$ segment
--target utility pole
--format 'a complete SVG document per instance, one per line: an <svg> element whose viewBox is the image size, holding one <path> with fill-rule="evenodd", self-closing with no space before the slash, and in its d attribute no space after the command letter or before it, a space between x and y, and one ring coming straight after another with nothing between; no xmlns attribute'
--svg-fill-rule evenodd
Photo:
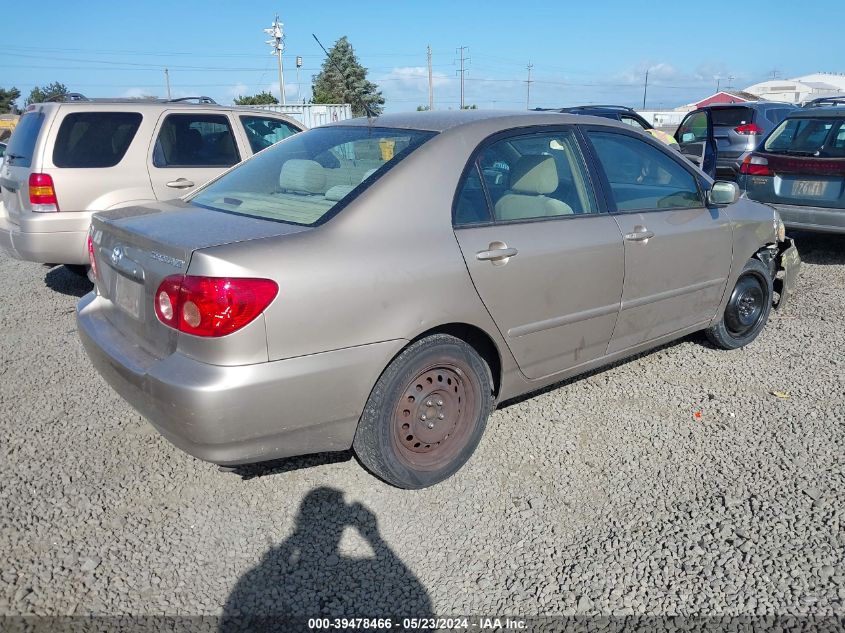
<svg viewBox="0 0 845 633"><path fill-rule="evenodd" d="M271 46L272 50L271 54L277 56L279 76L281 104L286 105L285 95L284 78L282 55L284 48L284 33L283 29L284 25L280 21L277 13L274 21L269 28L262 30L267 34L271 36L271 39L264 42Z"/></svg>
<svg viewBox="0 0 845 633"><path fill-rule="evenodd" d="M300 100L300 80L299 75L300 69L303 64L303 58L300 56L296 56L296 71L297 93L297 102L301 101Z"/></svg>
<svg viewBox="0 0 845 633"><path fill-rule="evenodd" d="M646 101L647 93L648 81L649 69L647 69L645 75L644 89L643 102L643 110L647 109L646 108Z"/></svg>
<svg viewBox="0 0 845 633"><path fill-rule="evenodd" d="M429 111L433 111L434 107L433 81L432 66L432 54L430 44L427 47L427 58L428 80L429 104Z"/></svg>
<svg viewBox="0 0 845 633"><path fill-rule="evenodd" d="M457 50L459 54L460 58L460 70L456 72L460 73L460 110L464 109L464 93L465 95L464 86L464 76L465 70L464 65L465 61L469 61L469 58L464 57L464 51L468 50L468 47L461 46Z"/></svg>
<svg viewBox="0 0 845 633"><path fill-rule="evenodd" d="M165 68L164 71L166 83L167 93L167 97L169 101L171 98L171 91L169 77L169 72L168 68Z"/></svg>
<svg viewBox="0 0 845 633"><path fill-rule="evenodd" d="M777 69L773 69L770 73L771 75L771 79L774 80L779 79L780 72L781 71Z"/></svg>
<svg viewBox="0 0 845 633"><path fill-rule="evenodd" d="M720 90L720 84L721 78L719 77L717 77L717 81L716 92L717 94Z"/></svg>
<svg viewBox="0 0 845 633"><path fill-rule="evenodd" d="M526 110L530 109L530 86L532 82L531 77L531 73L533 68L533 64L529 61L527 68L528 76L527 74L526 88L527 92L526 93Z"/></svg>

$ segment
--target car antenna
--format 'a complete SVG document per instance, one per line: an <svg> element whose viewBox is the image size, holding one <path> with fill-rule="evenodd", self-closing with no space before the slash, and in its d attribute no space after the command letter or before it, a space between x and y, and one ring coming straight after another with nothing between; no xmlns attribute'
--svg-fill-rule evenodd
<svg viewBox="0 0 845 633"><path fill-rule="evenodd" d="M331 57L329 53L319 40L316 35L312 33L312 36L326 55L328 60L331 62L340 75L344 82L346 81L343 73L339 66ZM365 101L354 91L350 90L355 96L364 110L369 120L378 116ZM347 83L346 87L349 91L349 86Z"/></svg>

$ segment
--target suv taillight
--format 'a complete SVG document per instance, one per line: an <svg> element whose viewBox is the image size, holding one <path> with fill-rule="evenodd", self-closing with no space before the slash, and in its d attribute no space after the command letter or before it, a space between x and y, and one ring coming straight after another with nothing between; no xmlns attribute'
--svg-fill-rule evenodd
<svg viewBox="0 0 845 633"><path fill-rule="evenodd" d="M750 135L761 134L765 131L760 127L752 122L748 124L744 124L734 128L734 132L743 135Z"/></svg>
<svg viewBox="0 0 845 633"><path fill-rule="evenodd" d="M221 337L239 330L251 322L265 310L278 294L278 286L273 280L253 278L229 278L173 275L164 279L158 287L154 300L155 313L162 323L184 333L205 337Z"/></svg>
<svg viewBox="0 0 845 633"><path fill-rule="evenodd" d="M32 212L55 212L59 211L58 203L52 178L49 174L33 173L29 175L29 198Z"/></svg>
<svg viewBox="0 0 845 633"><path fill-rule="evenodd" d="M749 154L743 161L740 166L740 173L743 174L757 176L772 176L773 174L769 166L769 161L764 157L753 154Z"/></svg>
<svg viewBox="0 0 845 633"><path fill-rule="evenodd" d="M90 265L93 276L95 279L99 279L97 267L95 258L94 245L93 238L90 232L87 238L87 251Z"/></svg>

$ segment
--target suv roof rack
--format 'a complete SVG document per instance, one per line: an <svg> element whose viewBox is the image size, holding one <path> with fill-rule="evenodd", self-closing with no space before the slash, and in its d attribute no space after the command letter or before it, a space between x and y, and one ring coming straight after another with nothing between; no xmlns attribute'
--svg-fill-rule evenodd
<svg viewBox="0 0 845 633"><path fill-rule="evenodd" d="M211 98L207 96L186 96L188 97L183 97L164 100L164 102L173 103L183 102L194 101L199 104L210 104L217 105L217 102Z"/></svg>
<svg viewBox="0 0 845 633"><path fill-rule="evenodd" d="M845 105L845 96L841 97L823 97L814 99L804 104L802 107L807 108L830 106Z"/></svg>
<svg viewBox="0 0 845 633"><path fill-rule="evenodd" d="M590 104L586 105L581 105L568 107L554 108L534 108L533 111L551 111L564 113L578 110L597 109L611 109L635 112L635 109L630 107L620 105L598 104Z"/></svg>

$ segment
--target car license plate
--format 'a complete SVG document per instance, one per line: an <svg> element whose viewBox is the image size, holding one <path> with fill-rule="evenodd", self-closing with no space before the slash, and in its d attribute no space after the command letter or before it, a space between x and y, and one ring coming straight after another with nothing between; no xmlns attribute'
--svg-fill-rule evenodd
<svg viewBox="0 0 845 633"><path fill-rule="evenodd" d="M792 197L821 197L825 195L826 189L829 183L826 181L804 180L797 180L793 182L792 191Z"/></svg>
<svg viewBox="0 0 845 633"><path fill-rule="evenodd" d="M129 279L123 275L117 274L115 288L114 303L121 309L137 319L141 318L141 310L143 291L142 285Z"/></svg>

